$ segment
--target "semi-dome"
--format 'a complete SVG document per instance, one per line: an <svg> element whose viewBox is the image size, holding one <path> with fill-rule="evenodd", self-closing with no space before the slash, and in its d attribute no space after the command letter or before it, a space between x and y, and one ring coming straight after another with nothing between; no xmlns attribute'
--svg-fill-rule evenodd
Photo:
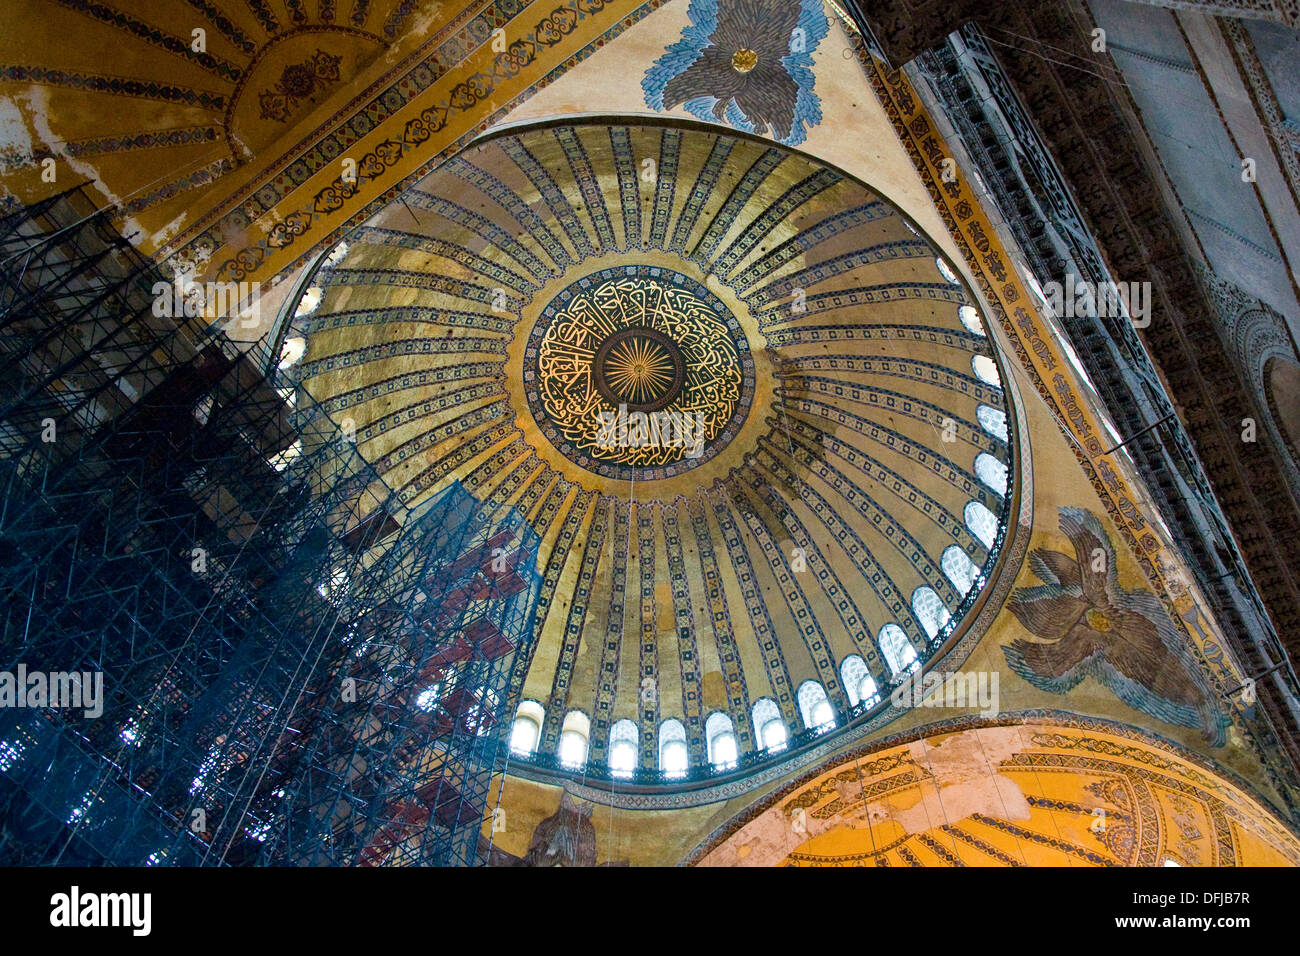
<svg viewBox="0 0 1300 956"><path fill-rule="evenodd" d="M320 265L293 325L308 343L296 373L409 505L413 506L456 481L481 500L520 512L541 538L536 650L512 688L521 704L515 754L538 767L670 784L760 762L889 704L889 688L952 643L995 568L1015 488L1008 409L995 356L974 301L942 254L895 206L859 181L806 155L713 128L625 120L514 128L483 139L393 199Z"/></svg>

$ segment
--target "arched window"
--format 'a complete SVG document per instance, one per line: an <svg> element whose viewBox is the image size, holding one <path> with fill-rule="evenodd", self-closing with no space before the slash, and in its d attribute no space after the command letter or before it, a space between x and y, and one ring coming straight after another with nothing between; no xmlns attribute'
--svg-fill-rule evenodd
<svg viewBox="0 0 1300 956"><path fill-rule="evenodd" d="M987 549L992 549L996 538L998 521L996 517L986 506L979 502L971 501L966 506L964 512L964 519L968 529L984 544Z"/></svg>
<svg viewBox="0 0 1300 956"><path fill-rule="evenodd" d="M658 749L659 753L659 770L667 777L685 777L688 765L687 737L684 725L677 719L671 718L662 722L659 729Z"/></svg>
<svg viewBox="0 0 1300 956"><path fill-rule="evenodd" d="M1007 465L985 452L981 452L976 457L974 467L976 475L980 481L1000 496L1005 496L1008 489L1009 472Z"/></svg>
<svg viewBox="0 0 1300 956"><path fill-rule="evenodd" d="M985 337L986 333L983 324L976 309L969 305L964 305L959 308L959 319L968 331Z"/></svg>
<svg viewBox="0 0 1300 956"><path fill-rule="evenodd" d="M418 693L415 699L415 706L426 712L432 712L439 707L442 699L450 694L455 689L460 676L457 670L449 669L441 679L433 683Z"/></svg>
<svg viewBox="0 0 1300 956"><path fill-rule="evenodd" d="M951 266L941 256L936 259L936 265L939 271L948 282L955 285L959 284L959 278Z"/></svg>
<svg viewBox="0 0 1300 956"><path fill-rule="evenodd" d="M607 764L613 776L626 778L632 776L637 765L639 749L638 741L639 735L636 723L629 719L623 719L616 722L611 728L607 753Z"/></svg>
<svg viewBox="0 0 1300 956"><path fill-rule="evenodd" d="M878 644L881 652L890 670L892 676L896 678L903 674L915 671L920 664L915 649L901 627L891 622L883 627L879 635Z"/></svg>
<svg viewBox="0 0 1300 956"><path fill-rule="evenodd" d="M705 730L708 760L716 768L728 767L736 764L738 757L738 748L732 720L729 716L721 712L714 712L706 719Z"/></svg>
<svg viewBox="0 0 1300 956"><path fill-rule="evenodd" d="M982 428L991 436L1007 442L1009 438L1006 413L1002 410L981 404L977 408L977 419Z"/></svg>
<svg viewBox="0 0 1300 956"><path fill-rule="evenodd" d="M326 264L329 266L337 265L347 254L350 245L346 242L340 242L330 253L326 260Z"/></svg>
<svg viewBox="0 0 1300 956"><path fill-rule="evenodd" d="M286 338L283 344L278 364L279 370L285 370L293 366L302 358L306 351L307 345L305 338L298 336Z"/></svg>
<svg viewBox="0 0 1300 956"><path fill-rule="evenodd" d="M989 386L997 388L1001 388L1000 378L994 361L986 355L975 355L972 360L972 369L976 377Z"/></svg>
<svg viewBox="0 0 1300 956"><path fill-rule="evenodd" d="M967 594L974 583L979 571L969 556L960 547L953 545L946 548L941 557L941 567L945 575L951 582L958 593L963 596Z"/></svg>
<svg viewBox="0 0 1300 956"><path fill-rule="evenodd" d="M762 748L773 751L783 750L788 740L788 733L776 704L771 698L762 698L754 703L752 710L753 720L756 736Z"/></svg>
<svg viewBox="0 0 1300 956"><path fill-rule="evenodd" d="M306 289L295 310L295 317L299 318L310 315L319 308L323 295L323 287L313 286Z"/></svg>
<svg viewBox="0 0 1300 956"><path fill-rule="evenodd" d="M913 609L922 626L930 638L934 639L942 627L950 620L950 614L936 592L928 587L920 587L913 593L912 600Z"/></svg>
<svg viewBox="0 0 1300 956"><path fill-rule="evenodd" d="M850 701L854 705L865 702L869 707L879 701L879 695L877 685L864 660L859 655L849 655L842 662L840 668L841 677Z"/></svg>
<svg viewBox="0 0 1300 956"><path fill-rule="evenodd" d="M558 755L561 765L572 770L581 767L585 762L587 757L590 723L588 717L581 711L575 710L569 712L564 719L558 747Z"/></svg>
<svg viewBox="0 0 1300 956"><path fill-rule="evenodd" d="M822 685L816 681L808 680L801 684L797 692L797 700L805 728L819 728L825 725L834 726L835 719L833 710Z"/></svg>

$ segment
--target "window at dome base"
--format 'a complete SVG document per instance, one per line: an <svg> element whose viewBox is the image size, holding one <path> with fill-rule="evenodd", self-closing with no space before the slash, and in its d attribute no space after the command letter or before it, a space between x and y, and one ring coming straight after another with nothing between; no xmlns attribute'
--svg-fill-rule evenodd
<svg viewBox="0 0 1300 956"><path fill-rule="evenodd" d="M977 335L986 336L985 329L977 311L974 307L967 305L962 305L958 310L960 320L967 330Z"/></svg>
<svg viewBox="0 0 1300 956"><path fill-rule="evenodd" d="M566 715L561 731L557 753L558 759L563 766L570 769L577 769L583 766L587 759L590 722L586 715L580 711L571 711Z"/></svg>
<svg viewBox="0 0 1300 956"><path fill-rule="evenodd" d="M815 681L805 681L798 689L797 698L805 727L811 729L828 729L833 727L835 723L834 712L827 697L826 691L821 684Z"/></svg>
<svg viewBox="0 0 1300 956"><path fill-rule="evenodd" d="M540 727L530 717L517 717L512 729L510 747L516 754L527 755L534 753L540 734Z"/></svg>
<svg viewBox="0 0 1300 956"><path fill-rule="evenodd" d="M624 719L615 723L611 729L607 754L608 766L613 776L625 778L630 777L634 774L638 761L638 746L639 734L635 721Z"/></svg>
<svg viewBox="0 0 1300 956"><path fill-rule="evenodd" d="M945 549L941 561L941 568L959 595L965 595L975 583L979 570L967 554L959 547L954 545Z"/></svg>
<svg viewBox="0 0 1300 956"><path fill-rule="evenodd" d="M891 677L895 679L915 671L919 668L920 662L915 648L901 627L896 624L891 623L885 625L881 630L878 641L881 653L890 669Z"/></svg>
<svg viewBox="0 0 1300 956"><path fill-rule="evenodd" d="M920 587L914 593L912 599L913 610L928 636L933 640L938 636L940 631L950 621L950 613L936 592L928 587Z"/></svg>
<svg viewBox="0 0 1300 956"><path fill-rule="evenodd" d="M841 664L840 674L851 704L871 706L879 701L879 694L877 684L863 658L856 654L847 656Z"/></svg>
<svg viewBox="0 0 1300 956"><path fill-rule="evenodd" d="M788 741L788 732L775 701L768 698L762 698L753 705L753 722L756 735L763 748L769 751L779 751L785 749Z"/></svg>
<svg viewBox="0 0 1300 956"><path fill-rule="evenodd" d="M715 712L709 715L705 725L708 759L714 769L725 769L735 765L738 757L738 748L731 717L720 712Z"/></svg>
<svg viewBox="0 0 1300 956"><path fill-rule="evenodd" d="M965 522L968 528L984 545L988 549L992 549L995 544L998 526L998 519L986 506L979 502L971 501L966 505L964 516Z"/></svg>
<svg viewBox="0 0 1300 956"><path fill-rule="evenodd" d="M1001 388L1001 382L996 365L992 359L985 355L975 355L972 359L972 369L977 378L986 384L996 388Z"/></svg>
<svg viewBox="0 0 1300 956"><path fill-rule="evenodd" d="M688 766L688 755L685 726L678 720L672 717L662 723L659 730L659 769L668 779L685 776Z"/></svg>
<svg viewBox="0 0 1300 956"><path fill-rule="evenodd" d="M511 729L510 748L513 753L520 756L530 756L535 753L540 739L542 726L544 722L544 711L539 701L527 700L520 703L516 711L516 717Z"/></svg>
<svg viewBox="0 0 1300 956"><path fill-rule="evenodd" d="M1006 415L1004 411L982 404L977 407L977 418L981 427L990 435L1006 443L1009 439Z"/></svg>
<svg viewBox="0 0 1300 956"><path fill-rule="evenodd" d="M1006 465L987 453L980 453L975 460L975 472L980 481L1000 496L1005 496L1008 489L1009 471Z"/></svg>

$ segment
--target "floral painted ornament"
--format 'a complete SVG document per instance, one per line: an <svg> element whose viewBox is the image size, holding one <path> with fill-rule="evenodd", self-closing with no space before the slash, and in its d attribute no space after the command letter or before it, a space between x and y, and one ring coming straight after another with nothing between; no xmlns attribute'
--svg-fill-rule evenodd
<svg viewBox="0 0 1300 956"><path fill-rule="evenodd" d="M1090 675L1133 708L1168 723L1200 729L1213 746L1223 746L1227 722L1207 681L1157 598L1147 590L1128 591L1119 585L1113 546L1098 517L1082 508L1062 508L1059 527L1074 546L1074 556L1047 549L1035 549L1027 559L1034 574L1047 584L1015 590L1007 607L1038 640L1017 639L1002 649L1011 668L1031 685L1052 693L1066 693Z"/></svg>
<svg viewBox="0 0 1300 956"><path fill-rule="evenodd" d="M302 100L310 99L340 79L339 66L342 58L317 49L315 54L304 62L286 66L276 86L259 93L260 114L261 118L283 123L288 121L293 111Z"/></svg>
<svg viewBox="0 0 1300 956"><path fill-rule="evenodd" d="M702 120L724 123L746 132L766 135L787 146L803 143L809 129L821 122L820 100L813 90L812 52L830 28L819 0L691 0L688 12L692 25L647 71L642 84L647 104L660 112L681 106Z"/></svg>

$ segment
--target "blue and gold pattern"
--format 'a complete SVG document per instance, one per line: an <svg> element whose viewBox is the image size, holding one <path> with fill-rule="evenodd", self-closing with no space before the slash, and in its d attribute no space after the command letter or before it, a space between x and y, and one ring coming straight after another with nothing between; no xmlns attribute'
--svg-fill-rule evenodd
<svg viewBox="0 0 1300 956"><path fill-rule="evenodd" d="M812 53L830 29L820 0L691 0L688 12L692 24L647 72L642 84L647 104L660 112L681 106L702 120L725 123L742 131L766 136L788 146L802 144L809 130L821 121L820 98L815 94Z"/></svg>
<svg viewBox="0 0 1300 956"><path fill-rule="evenodd" d="M355 420L361 451L412 506L450 480L460 480L481 499L523 512L542 538L538 653L512 677L515 691L546 710L539 749L554 753L566 713L577 709L590 717L589 759L604 762L612 724L625 718L637 723L643 767L653 768L660 722L681 720L692 765L706 759L705 719L716 710L729 717L742 755L760 748L749 710L768 697L791 733L803 728L795 690L807 679L821 683L837 713L851 707L839 670L846 655L859 655L880 689L895 677L876 643L886 623L900 627L922 660L945 644L978 593L961 594L939 564L945 549L960 548L987 578L1000 555L966 525L965 508L975 502L1005 522L1011 497L977 480L974 457L989 453L1015 471L1011 447L979 426L979 405L1010 414L1002 391L972 375L972 357L992 354L987 339L967 332L957 313L968 295L940 274L935 252L887 202L837 171L752 138L660 123L609 127L592 123L511 130L480 143L417 184L348 239L348 250L316 276L322 305L297 323L309 342L300 378L312 392ZM652 407L680 385L676 354L701 321L648 321L666 287L688 295L733 350L739 374L709 451L699 458L606 467L564 433L554 399L573 388L581 415L610 405L594 375L602 342L629 333L607 350L605 369L646 368L603 386L630 406ZM566 309L584 352L585 380L546 340ZM921 587L935 592L955 619L933 637L912 602ZM658 175L640 175L647 159Z"/></svg>
<svg viewBox="0 0 1300 956"><path fill-rule="evenodd" d="M568 286L547 304L530 335L523 380L534 419L553 445L581 467L608 476L648 480L678 475L713 458L735 437L748 412L755 378L747 340L736 319L710 291L682 274L660 267L634 265L601 270ZM623 408L667 417L692 432L682 441L656 441L651 434L623 442L601 441L601 415L615 421Z"/></svg>

